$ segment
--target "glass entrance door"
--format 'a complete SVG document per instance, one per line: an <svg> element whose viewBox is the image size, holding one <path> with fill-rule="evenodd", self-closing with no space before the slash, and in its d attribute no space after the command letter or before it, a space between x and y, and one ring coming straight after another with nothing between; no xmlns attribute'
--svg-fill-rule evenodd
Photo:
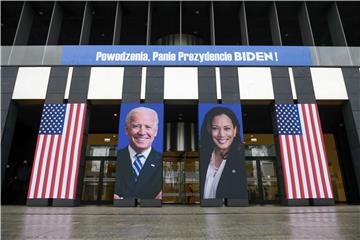
<svg viewBox="0 0 360 240"><path fill-rule="evenodd" d="M249 202L252 203L262 204L271 203L276 203L279 201L278 190L277 178L276 165L275 166L276 161L275 158L267 157L247 157L246 162L248 189Z"/></svg>
<svg viewBox="0 0 360 240"><path fill-rule="evenodd" d="M82 203L101 204L112 203L113 199L114 189L115 185L116 157L98 157L94 158L89 156L86 161L84 181L82 195Z"/></svg>
<svg viewBox="0 0 360 240"><path fill-rule="evenodd" d="M86 159L85 168L84 180L82 192L82 202L92 204L101 204L112 203L115 186L116 162L116 153L115 146L99 145L90 145L88 151L88 155Z"/></svg>
<svg viewBox="0 0 360 240"><path fill-rule="evenodd" d="M199 167L198 152L165 152L163 155L163 203L197 204L200 203L199 184Z"/></svg>

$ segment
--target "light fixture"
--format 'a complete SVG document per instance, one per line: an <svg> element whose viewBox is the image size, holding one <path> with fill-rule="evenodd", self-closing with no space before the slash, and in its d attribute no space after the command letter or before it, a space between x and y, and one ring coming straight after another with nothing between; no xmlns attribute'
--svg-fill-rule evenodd
<svg viewBox="0 0 360 240"><path fill-rule="evenodd" d="M104 142L110 142L112 140L109 138L104 138Z"/></svg>
<svg viewBox="0 0 360 240"><path fill-rule="evenodd" d="M252 142L257 142L257 138L253 137L249 140Z"/></svg>
<svg viewBox="0 0 360 240"><path fill-rule="evenodd" d="M115 116L113 117L117 117L118 114L116 113L112 114Z"/></svg>

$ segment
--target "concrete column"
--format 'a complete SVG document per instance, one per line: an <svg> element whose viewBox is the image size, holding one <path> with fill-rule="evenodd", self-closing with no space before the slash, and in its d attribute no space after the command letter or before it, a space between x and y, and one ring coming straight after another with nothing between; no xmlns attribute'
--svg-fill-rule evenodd
<svg viewBox="0 0 360 240"><path fill-rule="evenodd" d="M204 103L217 103L216 84L216 80L215 67L199 67L198 70L198 86L199 102Z"/></svg>
<svg viewBox="0 0 360 240"><path fill-rule="evenodd" d="M237 67L220 67L221 85L222 104L223 103L240 103L239 80L238 82L238 71Z"/></svg>
<svg viewBox="0 0 360 240"><path fill-rule="evenodd" d="M135 67L129 66L131 67L125 67L124 72L123 91L122 98L122 102L127 103L140 103L141 89L141 81L142 67Z"/></svg>
<svg viewBox="0 0 360 240"><path fill-rule="evenodd" d="M241 104L240 99L239 83L238 74L238 67L220 67L221 88L222 102L224 104ZM241 189L241 197L235 198L229 198L225 199L227 206L248 206L248 201L247 182L246 173L245 154L245 150L244 145L241 150L237 152L239 161L240 161L239 166L238 166L241 173L239 180L240 181L229 188L233 188L237 187L237 188Z"/></svg>
<svg viewBox="0 0 360 240"><path fill-rule="evenodd" d="M282 163L280 142L279 141L278 135L277 120L274 106L272 114L273 125L274 141L277 153L276 157L277 173L277 177L279 189L279 196L281 204L288 206L304 206L309 205L309 201L306 199L302 199L290 200L286 199L286 194L284 176L284 167ZM274 95L275 104L294 104L293 99L291 85L290 80L289 71L287 67L272 67L271 70Z"/></svg>
<svg viewBox="0 0 360 240"><path fill-rule="evenodd" d="M1 187L4 188L4 184L6 168L8 162L11 149L12 142L14 134L17 117L18 109L17 104L11 100L18 71L18 67L1 67Z"/></svg>
<svg viewBox="0 0 360 240"><path fill-rule="evenodd" d="M146 84L145 101L148 103L163 103L164 97L164 67L147 67L146 80Z"/></svg>
<svg viewBox="0 0 360 240"><path fill-rule="evenodd" d="M85 166L86 152L87 138L89 126L90 113L89 108L90 103L88 103L86 112L84 130L82 139L82 145L80 149L80 165L78 171L77 190L75 199L53 199L52 206L76 206L80 204ZM74 67L73 72L69 94L68 103L87 103L87 98L90 76L91 67ZM57 83L59 91L64 91L63 93L59 94L55 91L51 90L50 92L53 93L55 99L48 99L53 101L60 100L59 98L64 95L66 86L67 70L62 68L58 68L57 70L52 72L53 79L58 78L60 83Z"/></svg>
<svg viewBox="0 0 360 240"><path fill-rule="evenodd" d="M342 68L342 70L346 86L349 99L343 106L343 115L345 128L350 150L355 177L352 183L356 188L354 187L355 192L352 193L352 198L354 203L360 203L360 99L360 73L358 68Z"/></svg>
<svg viewBox="0 0 360 240"><path fill-rule="evenodd" d="M1 70L1 132L1 185L3 188L3 181L5 176L6 164L7 164L11 148L12 141L14 133L17 116L17 107L16 103L11 101L14 87L18 71L18 67L2 67Z"/></svg>

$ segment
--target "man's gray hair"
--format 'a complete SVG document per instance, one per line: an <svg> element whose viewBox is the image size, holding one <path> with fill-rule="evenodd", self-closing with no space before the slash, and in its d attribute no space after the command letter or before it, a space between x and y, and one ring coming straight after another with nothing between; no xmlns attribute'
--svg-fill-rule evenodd
<svg viewBox="0 0 360 240"><path fill-rule="evenodd" d="M136 108L135 108L128 112L126 116L126 121L125 119L126 126L129 126L131 120L131 116L136 112L140 113L144 111L150 112L154 114L155 118L155 124L156 128L158 128L159 118L158 120L158 115L156 111L150 108L144 107L138 107Z"/></svg>

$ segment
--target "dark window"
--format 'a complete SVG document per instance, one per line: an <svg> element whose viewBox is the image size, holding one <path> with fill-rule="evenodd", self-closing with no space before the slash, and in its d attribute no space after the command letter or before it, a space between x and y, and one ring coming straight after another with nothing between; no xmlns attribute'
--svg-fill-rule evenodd
<svg viewBox="0 0 360 240"><path fill-rule="evenodd" d="M310 20L313 34L316 46L333 46L333 44L330 33L329 28L328 21L329 3L308 2L310 3L307 3Z"/></svg>
<svg viewBox="0 0 360 240"><path fill-rule="evenodd" d="M90 40L89 44L112 44L114 28L115 17L116 11L116 2L96 2L92 3L92 12L92 20L91 27Z"/></svg>
<svg viewBox="0 0 360 240"><path fill-rule="evenodd" d="M338 7L346 38L348 46L360 46L360 2L356 1L352 2L338 2Z"/></svg>
<svg viewBox="0 0 360 240"><path fill-rule="evenodd" d="M214 5L214 11L215 33L215 45L242 45L241 37L240 14L240 2L215 2Z"/></svg>
<svg viewBox="0 0 360 240"><path fill-rule="evenodd" d="M158 45L172 45L179 44L178 39L179 41L180 25L180 2L153 2L151 10L151 44Z"/></svg>
<svg viewBox="0 0 360 240"><path fill-rule="evenodd" d="M303 45L303 44L299 22L299 3L293 2L276 2L278 14L281 36L283 45L293 45L298 46Z"/></svg>
<svg viewBox="0 0 360 240"><path fill-rule="evenodd" d="M79 44L81 30L84 10L85 3L83 2L60 2L61 7L62 7L63 16L59 37L59 45L75 45Z"/></svg>
<svg viewBox="0 0 360 240"><path fill-rule="evenodd" d="M52 2L31 2L30 5L33 11L33 20L32 24L29 38L28 43L28 45L45 45L46 43L49 27L50 22L54 3Z"/></svg>
<svg viewBox="0 0 360 240"><path fill-rule="evenodd" d="M120 44L125 45L146 45L147 28L148 2L126 2L121 4L122 8L122 24L120 38Z"/></svg>
<svg viewBox="0 0 360 240"><path fill-rule="evenodd" d="M19 20L23 4L23 2L9 2L5 1L7 2L1 2L1 45L5 46L6 45L13 45L14 40Z"/></svg>
<svg viewBox="0 0 360 240"><path fill-rule="evenodd" d="M269 14L269 3L263 2L246 2L246 14L248 27L249 43L251 45L272 45L272 39L269 21L270 21Z"/></svg>
<svg viewBox="0 0 360 240"><path fill-rule="evenodd" d="M183 39L182 44L191 45L211 45L210 34L210 2L182 2L182 37Z"/></svg>

